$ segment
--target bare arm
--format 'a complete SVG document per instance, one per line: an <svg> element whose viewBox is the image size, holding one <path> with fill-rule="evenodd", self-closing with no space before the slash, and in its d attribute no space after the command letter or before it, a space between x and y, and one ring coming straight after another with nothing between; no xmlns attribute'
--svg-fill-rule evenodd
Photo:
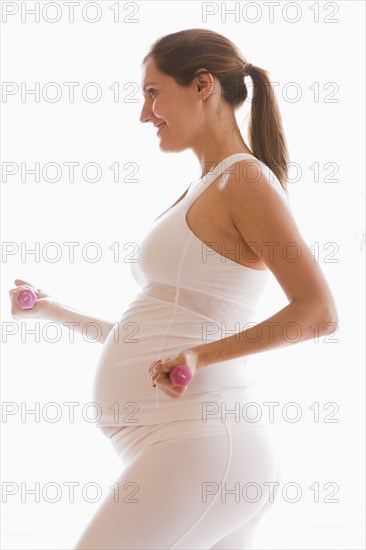
<svg viewBox="0 0 366 550"><path fill-rule="evenodd" d="M24 280L18 278L14 280L16 287L9 290L9 295L11 303L11 314L14 319L33 319L38 318L49 319L67 327L71 330L86 335L87 341L95 340L103 344L114 325L114 323L87 315L77 310L58 302L47 292ZM33 308L29 309L23 309L17 304L16 299L18 292L23 289L33 289L37 294L37 300Z"/></svg>
<svg viewBox="0 0 366 550"><path fill-rule="evenodd" d="M50 305L47 316L49 319L78 332L86 334L88 339L94 339L103 344L105 341L110 331L113 327L114 323L89 316L81 312L66 305L55 302Z"/></svg>
<svg viewBox="0 0 366 550"><path fill-rule="evenodd" d="M316 313L317 304L302 303L294 301L269 318L248 329L219 340L191 348L198 354L198 365L205 366L215 363L253 354L288 345L330 334L337 330L337 321L331 320L336 317L320 312Z"/></svg>
<svg viewBox="0 0 366 550"><path fill-rule="evenodd" d="M338 317L336 306L332 294L320 268L315 262L307 245L302 237L285 200L272 186L264 174L255 181L246 178L245 161L240 161L240 176L232 174L228 179L223 193L223 197L233 222L245 241L251 246L256 254L261 250L261 256L278 281L290 302L287 306L257 325L228 337L192 348L198 355L198 363L203 366L284 346L332 333L337 329Z"/></svg>

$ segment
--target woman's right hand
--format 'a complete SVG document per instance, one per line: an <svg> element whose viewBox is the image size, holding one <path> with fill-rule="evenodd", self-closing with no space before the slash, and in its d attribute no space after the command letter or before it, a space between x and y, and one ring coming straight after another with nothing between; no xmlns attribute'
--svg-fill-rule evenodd
<svg viewBox="0 0 366 550"><path fill-rule="evenodd" d="M48 294L44 291L25 281L20 279L15 280L16 287L11 289L9 293L11 304L11 314L14 319L33 318L43 318L48 319L51 309L56 303L52 296ZM17 294L23 289L30 289L36 292L37 300L32 309L22 309L16 301Z"/></svg>

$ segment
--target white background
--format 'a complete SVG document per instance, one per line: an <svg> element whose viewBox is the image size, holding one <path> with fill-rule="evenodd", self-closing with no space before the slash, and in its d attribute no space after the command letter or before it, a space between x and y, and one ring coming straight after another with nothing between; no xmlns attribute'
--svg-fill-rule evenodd
<svg viewBox="0 0 366 550"><path fill-rule="evenodd" d="M257 379L259 400L280 402L271 428L283 469L283 482L297 482L303 494L296 504L280 499L262 522L256 538L256 548L337 549L364 548L362 522L364 499L364 360L362 343L364 339L364 117L364 3L360 1L340 2L278 2L271 22L268 2L209 3L215 13L204 19L202 2L99 2L100 21L89 23L80 10L87 4L81 0L75 11L75 22L69 23L69 10L58 1L59 22L48 23L40 1L40 22L32 15L21 15L23 8L34 9L35 2L2 2L2 164L11 162L31 168L55 161L64 169L58 182L38 181L29 173L22 181L20 172L2 179L1 239L3 247L1 269L2 362L1 381L3 406L12 401L20 411L2 418L1 433L3 549L71 548L101 502L88 503L77 489L74 503L70 503L65 482L99 483L105 494L123 468L107 439L80 412L90 397L101 345L76 334L74 343L66 327L54 344L55 330L50 328L47 337L21 336L26 329L44 330L48 321L14 321L10 314L9 291L18 277L49 292L59 301L101 319L115 321L139 289L131 276L126 243L139 243L153 219L169 207L200 174L200 166L190 150L175 154L161 152L153 126L141 124L141 62L155 38L187 28L210 28L232 39L248 61L269 71L281 112L291 161L301 169L299 178L295 169L290 169L290 205L305 241L314 251L335 297L339 314L340 330L327 341L307 342L253 356L251 368ZM287 304L286 297L272 274L256 317L259 323ZM20 482L30 487L37 483L58 482L63 497L56 504L29 496L21 502ZM60 404L64 416L54 424L44 415L36 422L32 413L21 419L20 407L33 408L38 401L40 408L52 401ZM55 102L21 95L20 88L33 89L38 82L41 90L50 82L57 82L63 95ZM280 412L289 401L300 404L303 416L296 424L284 420ZM80 91L88 82L98 82L103 94L98 102L87 102ZM100 181L88 182L82 176L81 167L93 161L103 169ZM82 257L81 250L89 242L99 242L103 258L94 263ZM237 111L237 120L246 141L250 102ZM57 262L46 258L46 243L57 242L63 255ZM66 402L79 402L74 423L68 422ZM20 490L4 502L4 483L13 482ZM79 162L74 182L70 182L64 162ZM29 250L38 246L45 254L20 256L21 242ZM70 262L65 242L78 242L74 262ZM336 503L325 503L333 488L323 488L328 482L337 485ZM114 183L110 166L119 162L122 179ZM79 82L71 104L65 82ZM119 242L121 259L114 263L110 245ZM119 82L121 98L115 103L110 87ZM320 501L315 503L310 486L319 483ZM4 95L5 82L19 88L13 95ZM3 252L11 242L20 250L9 256ZM114 22L111 6L119 4L119 21ZM313 403L319 403L319 422L314 422ZM129 163L138 169L128 182ZM93 19L97 11L91 6L85 16ZM56 8L49 7L48 18L56 18ZM225 9L236 8L238 13L225 16ZM6 19L4 10L19 10ZM316 181L314 167L319 167L319 177ZM48 249L51 259L56 249Z"/></svg>

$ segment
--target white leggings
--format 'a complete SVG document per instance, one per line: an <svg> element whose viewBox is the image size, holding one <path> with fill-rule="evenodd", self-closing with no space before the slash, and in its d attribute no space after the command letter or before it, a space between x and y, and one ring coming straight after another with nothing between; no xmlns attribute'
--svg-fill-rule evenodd
<svg viewBox="0 0 366 550"><path fill-rule="evenodd" d="M257 524L276 499L279 490L280 472L278 457L266 427L259 423L253 425L240 423L230 420L211 419L204 423L200 420L181 420L150 426L131 426L115 430L110 440L126 466L116 482L120 492L111 491L85 529L77 543L74 550L151 549L251 549Z"/></svg>

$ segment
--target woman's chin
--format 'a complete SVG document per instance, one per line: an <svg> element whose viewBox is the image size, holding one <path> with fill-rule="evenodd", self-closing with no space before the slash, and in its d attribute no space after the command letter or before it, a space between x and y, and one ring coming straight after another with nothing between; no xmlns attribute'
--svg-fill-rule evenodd
<svg viewBox="0 0 366 550"><path fill-rule="evenodd" d="M159 148L167 152L179 152L183 151L188 148L187 147L182 145L172 143L171 141L163 138L159 140Z"/></svg>

